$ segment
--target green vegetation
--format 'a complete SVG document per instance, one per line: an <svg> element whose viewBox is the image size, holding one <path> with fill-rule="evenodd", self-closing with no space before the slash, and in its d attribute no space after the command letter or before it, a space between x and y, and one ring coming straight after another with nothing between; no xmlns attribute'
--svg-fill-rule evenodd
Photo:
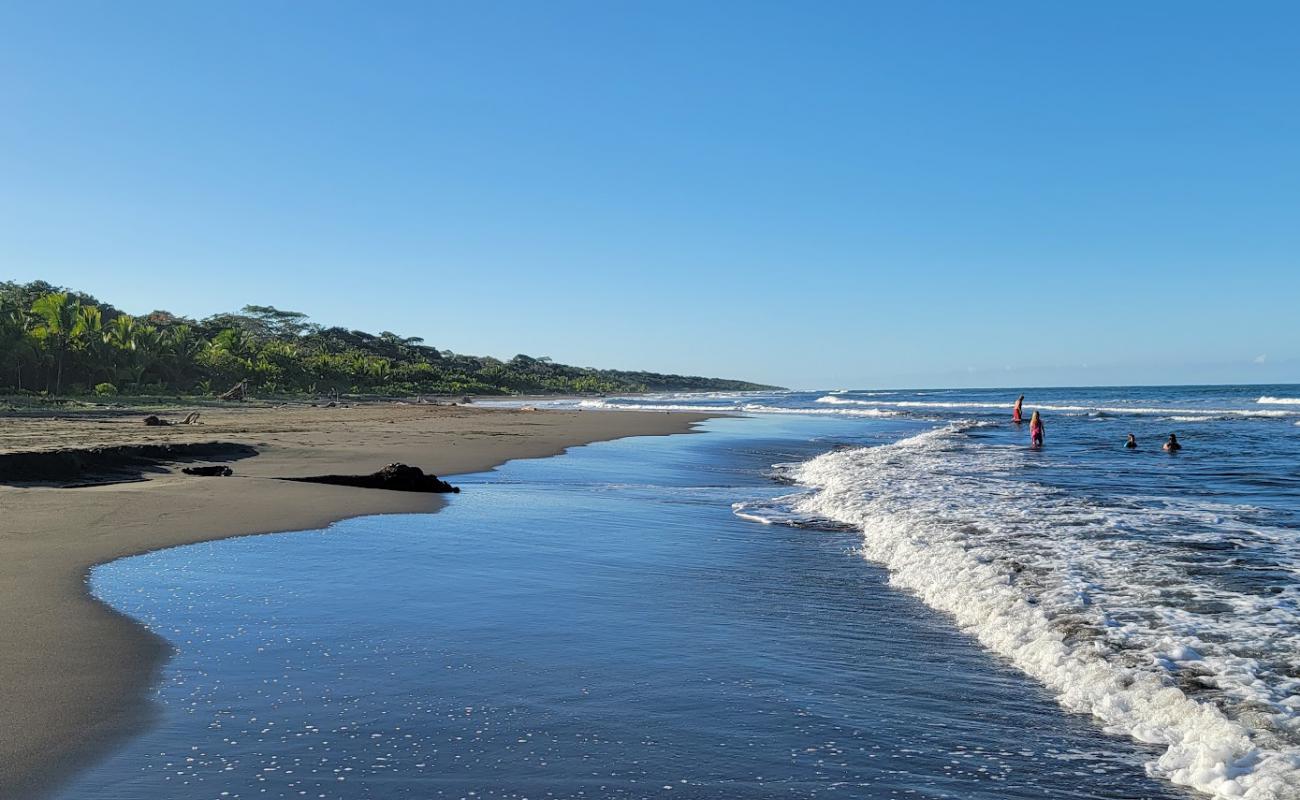
<svg viewBox="0 0 1300 800"><path fill-rule="evenodd" d="M26 284L0 281L0 391L57 395L94 393L98 396L168 394L213 394L245 380L250 391L266 394L341 392L392 395L437 394L592 393L680 390L721 391L773 388L741 381L573 367L519 354L507 362L488 357L466 356L428 346L419 337L402 337L386 331L379 335L310 323L305 314L263 306L245 306L239 314L220 314L197 321L159 310L141 317L130 316L88 295L38 281Z"/></svg>

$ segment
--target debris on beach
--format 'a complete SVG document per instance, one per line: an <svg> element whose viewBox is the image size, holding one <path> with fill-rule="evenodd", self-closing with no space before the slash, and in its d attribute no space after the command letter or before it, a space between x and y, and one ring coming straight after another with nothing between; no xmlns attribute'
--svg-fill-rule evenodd
<svg viewBox="0 0 1300 800"><path fill-rule="evenodd" d="M393 462L377 472L367 475L330 475L290 478L284 480L400 491L434 493L459 493L459 488L439 479L434 475L425 473L420 468Z"/></svg>
<svg viewBox="0 0 1300 800"><path fill-rule="evenodd" d="M222 465L205 465L207 466L187 467L183 468L182 472L189 475L200 476L230 476L234 473L230 467Z"/></svg>
<svg viewBox="0 0 1300 800"><path fill-rule="evenodd" d="M182 421L178 422L162 418L156 415L149 415L144 418L143 425L151 427L181 425L192 425L199 424L200 412L191 412Z"/></svg>
<svg viewBox="0 0 1300 800"><path fill-rule="evenodd" d="M232 401L243 401L247 399L248 391L248 382L245 378L220 395L218 399Z"/></svg>

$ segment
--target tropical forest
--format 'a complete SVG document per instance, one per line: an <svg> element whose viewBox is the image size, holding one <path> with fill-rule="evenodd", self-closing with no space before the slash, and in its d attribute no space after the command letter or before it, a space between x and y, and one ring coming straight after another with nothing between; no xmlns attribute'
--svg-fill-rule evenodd
<svg viewBox="0 0 1300 800"><path fill-rule="evenodd" d="M657 391L738 391L774 388L737 380L570 366L521 354L507 360L442 351L420 339L384 331L377 334L312 323L305 313L249 304L238 312L193 319L160 310L140 316L128 314L88 294L38 281L24 283L0 281L0 392L55 397L77 395L219 395L233 386L244 387L249 395L275 395L345 393L386 396L472 394L588 394Z"/></svg>

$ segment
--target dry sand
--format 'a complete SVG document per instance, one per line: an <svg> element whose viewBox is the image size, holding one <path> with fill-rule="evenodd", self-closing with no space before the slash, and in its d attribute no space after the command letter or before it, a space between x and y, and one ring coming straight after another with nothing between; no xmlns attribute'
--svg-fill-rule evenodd
<svg viewBox="0 0 1300 800"><path fill-rule="evenodd" d="M230 463L234 477L192 477L166 466L137 482L74 488L0 486L0 798L45 795L92 758L149 721L148 688L168 653L165 642L88 596L86 572L96 564L154 549L244 534L316 528L346 517L368 514L435 511L443 505L443 496L288 482L273 478L338 473L370 473L391 462L405 462L442 476L486 470L511 459L549 456L575 445L621 437L685 432L705 417L691 414L487 410L454 406L367 404L333 408L306 407L202 409L202 425L145 428L141 412L98 412L47 417L0 413L0 453L147 443L231 442L253 445L260 455ZM163 413L177 419L190 408Z"/></svg>

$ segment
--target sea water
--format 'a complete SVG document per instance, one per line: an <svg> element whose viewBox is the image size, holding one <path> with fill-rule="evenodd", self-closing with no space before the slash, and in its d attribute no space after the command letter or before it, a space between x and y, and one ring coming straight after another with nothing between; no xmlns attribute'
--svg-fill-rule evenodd
<svg viewBox="0 0 1300 800"><path fill-rule="evenodd" d="M1162 748L1150 771L1174 782L1224 797L1300 797L1300 580L1300 386L1231 386L1056 389L1028 392L1024 417L1037 409L1046 417L1046 448L1026 448L1027 426L1011 425L1009 409L1017 393L1004 390L846 391L699 398L683 404L681 396L587 402L592 406L710 405L764 414L880 416L928 423L926 429L881 447L841 449L805 462L778 465L777 473L800 489L771 502L737 503L737 514L772 522L835 520L863 532L863 556L889 569L891 584L910 591L1053 692L1064 707L1093 716L1103 728ZM1171 432L1180 436L1185 448L1172 456L1160 447ZM1136 450L1121 446L1129 432L1139 441Z"/></svg>
<svg viewBox="0 0 1300 800"><path fill-rule="evenodd" d="M155 693L159 723L65 789L65 798L334 797L1178 797L1189 787L1226 796L1295 797L1296 551L1299 417L1296 387L1271 387L1251 398L1251 389L1055 390L1030 394L1025 407L1045 409L1048 446L1029 451L1026 432L1010 424L1007 393L836 392L603 399L587 406L711 407L741 410L745 417L710 421L702 435L621 440L463 478L464 491L440 514L359 518L326 529L189 546L115 562L93 572L92 591L168 639L176 650ZM1186 449L1169 457L1157 445L1169 429L1179 432ZM1134 453L1120 446L1131 430L1142 446Z"/></svg>

